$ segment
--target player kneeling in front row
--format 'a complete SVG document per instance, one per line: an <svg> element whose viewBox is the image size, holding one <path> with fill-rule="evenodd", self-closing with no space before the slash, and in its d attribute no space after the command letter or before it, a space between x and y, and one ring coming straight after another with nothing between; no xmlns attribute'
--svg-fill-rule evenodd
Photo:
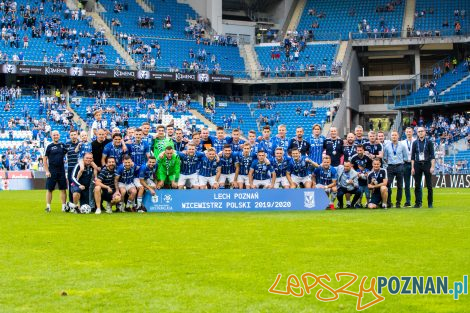
<svg viewBox="0 0 470 313"><path fill-rule="evenodd" d="M90 186L94 176L94 171L92 166L93 158L92 153L86 152L83 157L83 165L77 164L74 168L72 173L72 177L68 177L71 181L71 191L73 195L73 202L68 204L68 208L70 212L79 213L78 206L86 205L90 205Z"/></svg>
<svg viewBox="0 0 470 313"><path fill-rule="evenodd" d="M287 178L287 171L289 164L290 158L284 155L284 149L280 147L275 149L275 155L271 163L275 172L276 176L275 184L274 184L273 188L278 188L282 187L284 189L290 189L290 184Z"/></svg>
<svg viewBox="0 0 470 313"><path fill-rule="evenodd" d="M338 208L343 208L343 196L346 195L347 199L346 208L354 208L358 200L360 199L361 193L359 190L358 174L352 167L351 161L345 161L343 166L338 166L338 192L337 196L338 200ZM352 202L350 202L348 197L354 196Z"/></svg>
<svg viewBox="0 0 470 313"><path fill-rule="evenodd" d="M142 213L147 211L145 207L143 206L142 202L142 198L145 191L148 190L154 197L156 193L155 191L157 187L154 181L156 173L157 167L156 162L156 158L153 156L149 156L148 161L139 168L138 178L134 178L134 184L138 190L137 201L137 212Z"/></svg>
<svg viewBox="0 0 470 313"><path fill-rule="evenodd" d="M319 188L324 189L328 196L329 196L330 200L329 208L334 210L334 204L333 204L337 194L337 169L331 166L331 157L326 154L323 158L321 166L316 168L312 176L313 183L312 186L314 188Z"/></svg>
<svg viewBox="0 0 470 313"><path fill-rule="evenodd" d="M221 169L218 154L217 156L216 151L212 146L206 150L206 155L202 158L199 169L199 173L198 180L200 189L207 189L207 184L213 189L218 189L219 185L216 180L216 176L220 174Z"/></svg>
<svg viewBox="0 0 470 313"><path fill-rule="evenodd" d="M132 161L131 156L125 156L123 160L123 164L118 167L116 173L115 181L118 183L119 191L121 195L121 202L118 206L118 211L121 212L127 211L131 212L135 212L136 210L134 202L137 194L137 189L134 183L134 178L136 175L136 167ZM124 208L124 203L126 194L127 192L128 198L127 203Z"/></svg>
<svg viewBox="0 0 470 313"><path fill-rule="evenodd" d="M378 208L381 203L382 208L386 209L387 207L388 190L387 186L388 180L386 171L380 167L381 165L381 160L377 158L374 159L372 164L373 168L368 177L368 187L371 191L371 198L368 205L370 209Z"/></svg>
<svg viewBox="0 0 470 313"><path fill-rule="evenodd" d="M266 159L266 155L265 151L261 149L257 153L257 159L252 162L250 170L248 175L250 184L253 188L261 188L270 189L274 186L276 179L276 174L268 160Z"/></svg>
<svg viewBox="0 0 470 313"><path fill-rule="evenodd" d="M318 164L306 157L301 155L300 150L294 147L291 151L292 158L289 161L289 165L286 174L287 178L290 182L291 188L300 188L302 183L305 188L312 188L312 183L311 174L309 169L309 165L312 165L314 167L318 167Z"/></svg>
<svg viewBox="0 0 470 313"><path fill-rule="evenodd" d="M106 205L105 207L106 213L112 213L112 206L120 203L121 199L121 193L120 195L118 184L115 179L116 161L114 157L108 157L106 161L106 165L100 171L95 182L94 195L95 199L96 209L95 214L101 214L102 200L106 201Z"/></svg>

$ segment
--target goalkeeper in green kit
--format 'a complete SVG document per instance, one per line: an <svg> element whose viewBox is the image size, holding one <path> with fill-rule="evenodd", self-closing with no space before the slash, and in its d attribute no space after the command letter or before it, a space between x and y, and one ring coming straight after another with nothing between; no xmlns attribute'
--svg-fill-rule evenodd
<svg viewBox="0 0 470 313"><path fill-rule="evenodd" d="M168 146L165 150L158 155L158 163L157 178L158 182L157 185L157 189L161 189L164 185L171 186L171 188L176 189L178 188L178 182L180 171L180 159L172 147Z"/></svg>
<svg viewBox="0 0 470 313"><path fill-rule="evenodd" d="M165 151L166 147L170 147L174 148L174 143L172 139L165 136L165 128L163 125L159 125L156 130L156 135L152 143L152 149L155 157L158 159L160 154Z"/></svg>

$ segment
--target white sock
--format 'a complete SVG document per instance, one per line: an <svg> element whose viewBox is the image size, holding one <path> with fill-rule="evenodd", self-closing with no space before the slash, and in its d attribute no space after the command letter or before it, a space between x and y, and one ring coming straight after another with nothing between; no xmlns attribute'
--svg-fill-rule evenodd
<svg viewBox="0 0 470 313"><path fill-rule="evenodd" d="M62 205L62 209L66 208L66 204L64 202Z"/></svg>
<svg viewBox="0 0 470 313"><path fill-rule="evenodd" d="M141 206L142 202L142 197L138 197L137 200L138 207L139 206Z"/></svg>
<svg viewBox="0 0 470 313"><path fill-rule="evenodd" d="M47 208L50 208L51 205L49 204L47 204Z"/></svg>
<svg viewBox="0 0 470 313"><path fill-rule="evenodd" d="M351 201L346 201L347 206L348 205L351 205Z"/></svg>

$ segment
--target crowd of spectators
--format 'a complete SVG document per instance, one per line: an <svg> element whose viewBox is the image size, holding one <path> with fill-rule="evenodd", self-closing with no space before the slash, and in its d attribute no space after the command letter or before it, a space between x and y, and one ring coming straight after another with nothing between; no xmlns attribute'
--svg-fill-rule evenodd
<svg viewBox="0 0 470 313"><path fill-rule="evenodd" d="M95 67L101 67L108 63L104 50L101 46L108 45L104 29L93 31L78 31L76 27L65 27L63 21L68 20L84 21L92 28L92 16L87 16L85 9L81 8L74 10L68 9L63 1L54 1L51 5L52 13L45 9L46 2L23 5L22 3L18 13L16 1L8 1L0 3L1 21L1 38L4 46L20 49L28 49L31 38L42 38L47 42L59 47L63 50L56 54L43 49L41 60L26 60L23 51L15 52L10 55L0 50L0 63L23 64L27 61L39 61L46 66L61 66L69 62L74 66L88 65ZM66 51L72 52L72 57L66 58ZM84 45L83 39L88 39L90 44ZM22 22L19 21L22 16Z"/></svg>
<svg viewBox="0 0 470 313"><path fill-rule="evenodd" d="M95 100L94 104L86 107L86 122L90 127L94 119L94 112L99 111L103 113L103 121L112 129L118 127L128 127L130 118L144 118L152 125L161 124L164 114L185 113L189 111L191 103L191 98L189 94L180 95L177 91L170 90L163 95L163 101L158 101L154 99L149 99L144 95L137 98L135 104L117 101L108 102L109 95L104 91L96 91L94 96ZM78 108L82 105L79 100L74 98L71 103L72 108Z"/></svg>
<svg viewBox="0 0 470 313"><path fill-rule="evenodd" d="M446 32L446 36L451 34L447 32L450 27L449 20L446 18L442 23L442 28L433 30L425 30L413 29L408 26L407 31L409 37L412 36L421 37L440 36L442 31ZM462 23L465 19L466 15L465 9L458 9L458 8L454 10L453 34L457 35L461 35ZM432 6L428 8L420 8L416 10L414 14L415 20L420 19L434 19L435 10Z"/></svg>
<svg viewBox="0 0 470 313"><path fill-rule="evenodd" d="M410 125L416 133L417 127L424 127L426 131L428 139L432 141L434 145L436 161L436 173L447 174L454 173L454 174L467 172L469 169L467 160L462 160L455 162L445 162L444 157L447 155L451 155L456 151L454 143L462 139L467 138L467 141L470 137L470 116L466 111L449 115L439 114L433 114L431 119L427 120L422 116L417 119L413 119Z"/></svg>
<svg viewBox="0 0 470 313"><path fill-rule="evenodd" d="M325 58L320 64L315 64L304 61L310 59L310 55L305 55L306 39L302 37L299 41L297 36L292 36L289 38L285 38L283 43L278 46L273 46L270 51L272 60L277 60L282 59L281 65L274 68L272 68L268 65L264 67L261 64L260 72L262 77L278 77L321 76L337 75L341 72L342 62L333 60L329 70L327 64L330 61Z"/></svg>

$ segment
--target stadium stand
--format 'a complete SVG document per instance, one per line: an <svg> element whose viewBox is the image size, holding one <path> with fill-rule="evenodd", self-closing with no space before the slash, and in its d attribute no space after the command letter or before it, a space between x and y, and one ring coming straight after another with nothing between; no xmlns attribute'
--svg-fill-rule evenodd
<svg viewBox="0 0 470 313"><path fill-rule="evenodd" d="M303 33L305 29L313 31L313 40L348 40L350 32L357 33L363 33L363 37L374 36L374 30L377 29L377 33L387 33L390 37L394 28L396 32L396 36L400 36L404 12L405 1L399 0L389 2L380 0L372 0L359 2L350 0L340 1L316 0L308 0L297 27L297 31Z"/></svg>
<svg viewBox="0 0 470 313"><path fill-rule="evenodd" d="M105 103L97 101L97 98L77 97L71 105L80 117L90 126L94 122L93 113L98 110L104 111L103 119L106 119L109 128L117 127L123 129L130 127L140 127L143 122L149 122L154 130L156 124L173 125L177 128L182 128L188 135L194 127L199 129L207 126L196 118L186 110L175 111L165 108L164 100L158 100L140 101L136 98L132 99L108 98Z"/></svg>
<svg viewBox="0 0 470 313"><path fill-rule="evenodd" d="M468 101L470 98L469 89L470 91L470 82L469 78L470 76L466 76L463 80L456 84L456 86L447 92L440 96L439 101L442 102L447 102Z"/></svg>
<svg viewBox="0 0 470 313"><path fill-rule="evenodd" d="M303 127L306 133L310 133L311 126L319 123L322 127L327 120L327 114L329 102L320 102L292 102L272 103L267 106L260 105L260 102L256 103L241 103L229 102L221 104L215 108L215 114L210 111L203 108L202 105L197 106L198 111L215 124L221 126L228 130L235 128L239 128L246 137L250 130L255 130L260 135L263 126L268 125L274 128L281 124L286 125L288 138L294 136L296 127ZM276 133L275 128L272 132ZM295 115L291 114L295 111Z"/></svg>
<svg viewBox="0 0 470 313"><path fill-rule="evenodd" d="M442 96L440 94L445 91L450 87L460 81L468 78L469 74L466 62L462 62L457 65L455 69L451 70L435 81L428 81L419 89L402 100L397 102L394 106L400 107L423 104L427 102L442 102L446 99L450 99L453 93L461 90L457 87L451 89ZM462 87L468 86L464 83ZM432 90L432 95L430 94L430 90Z"/></svg>
<svg viewBox="0 0 470 313"><path fill-rule="evenodd" d="M156 11L152 13L147 13L134 1L122 5L122 12L115 10L116 3L107 0L103 4L107 11L101 15L113 30L115 35L126 50L141 67L147 69L157 69L161 71L178 71L187 73L208 72L219 74L233 75L237 77L246 77L244 61L235 42L229 37L223 37L225 40L208 40L200 33L193 35L194 23L192 22L198 18L196 13L188 4L180 4L175 1L169 1L159 2ZM119 19L121 26L113 26L113 20ZM171 27L163 27L167 20L171 21Z"/></svg>
<svg viewBox="0 0 470 313"><path fill-rule="evenodd" d="M20 0L16 2L7 2L6 6L16 6L16 13L12 10L3 10L2 27L2 36L4 44L0 50L1 56L0 60L4 63L8 61L17 64L60 66L65 64L79 66L86 64L103 67L107 64L113 64L118 54L112 46L108 45L103 33L91 27L90 17L86 16L85 10L70 10L64 2L49 1L31 4L24 0ZM15 25L21 21L23 25ZM25 16L20 20L19 15Z"/></svg>
<svg viewBox="0 0 470 313"><path fill-rule="evenodd" d="M293 49L288 53L286 48L275 46L256 46L255 49L264 72L264 76L269 77L304 76L326 76L337 75L339 72L336 66L335 58L339 45L335 44L306 44L305 46Z"/></svg>
<svg viewBox="0 0 470 313"><path fill-rule="evenodd" d="M466 22L466 15L470 8L470 1L462 0L464 1L446 0L417 0L416 4L415 21L414 26L415 30L426 31L440 31L440 36L449 35L457 35L468 32L468 22Z"/></svg>
<svg viewBox="0 0 470 313"><path fill-rule="evenodd" d="M73 115L62 105L58 105L54 97L46 96L42 96L41 99L27 95L23 95L18 98L5 99L3 94L0 103L0 155L9 155L8 162L11 169L19 170L27 168L36 168L38 159L44 154L44 148L51 140L50 135L51 131L55 130L59 131L62 140L66 141L68 137L68 130L72 127L78 130L78 126L72 120Z"/></svg>
<svg viewBox="0 0 470 313"><path fill-rule="evenodd" d="M101 3L107 11L102 13L108 23L112 23L112 19L118 19L121 25L114 27L116 33L123 32L141 37L172 38L177 38L181 39L185 38L185 28L189 19L197 19L197 14L189 5L179 3L175 0L159 1L154 12L145 12L139 4L134 0L114 1L106 0ZM138 23L147 17L148 24ZM165 27L169 19L171 27Z"/></svg>

